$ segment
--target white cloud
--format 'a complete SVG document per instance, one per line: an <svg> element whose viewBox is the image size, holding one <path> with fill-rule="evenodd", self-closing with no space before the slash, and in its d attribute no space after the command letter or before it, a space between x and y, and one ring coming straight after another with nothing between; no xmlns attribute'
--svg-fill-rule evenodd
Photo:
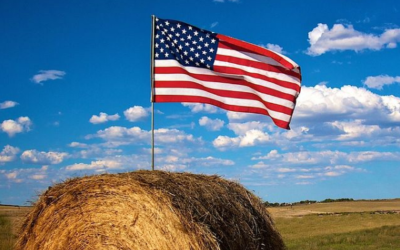
<svg viewBox="0 0 400 250"><path fill-rule="evenodd" d="M51 151L47 152L40 152L36 150L27 150L23 152L21 156L21 160L25 163L43 165L49 165L58 164L62 162L68 155L67 153L61 152L55 152Z"/></svg>
<svg viewBox="0 0 400 250"><path fill-rule="evenodd" d="M381 75L377 76L370 76L366 78L363 82L367 87L380 90L386 85L390 85L396 83L400 83L400 76L392 77L393 76L384 75Z"/></svg>
<svg viewBox="0 0 400 250"><path fill-rule="evenodd" d="M50 80L62 79L65 76L66 72L58 70L40 70L38 74L37 74L32 77L32 81L36 83L37 84L41 84L42 86L42 82Z"/></svg>
<svg viewBox="0 0 400 250"><path fill-rule="evenodd" d="M285 52L282 47L278 45L269 43L265 45L261 45L261 46L277 53L282 54L286 54L286 50Z"/></svg>
<svg viewBox="0 0 400 250"><path fill-rule="evenodd" d="M148 112L147 110L140 106L133 106L135 107L131 107L123 112L127 120L133 122L135 122L144 118L148 116Z"/></svg>
<svg viewBox="0 0 400 250"><path fill-rule="evenodd" d="M216 27L219 23L220 22L214 22L211 24L211 28L212 28Z"/></svg>
<svg viewBox="0 0 400 250"><path fill-rule="evenodd" d="M1 130L9 135L9 137L13 137L15 134L23 132L30 131L30 128L32 124L31 119L30 121L29 117L20 117L16 120L6 120L2 122L0 128Z"/></svg>
<svg viewBox="0 0 400 250"><path fill-rule="evenodd" d="M19 103L12 101L5 101L1 103L0 104L0 109L5 109L14 107L19 104Z"/></svg>
<svg viewBox="0 0 400 250"><path fill-rule="evenodd" d="M203 116L203 117L199 119L199 125L202 126L206 127L207 130L214 131L219 131L224 125L224 121L223 121L219 119L211 119L205 116Z"/></svg>
<svg viewBox="0 0 400 250"><path fill-rule="evenodd" d="M190 108L193 113L197 113L201 112L208 113L216 113L218 112L218 108L212 105L207 104L195 103L182 103L183 106L188 107Z"/></svg>
<svg viewBox="0 0 400 250"><path fill-rule="evenodd" d="M314 87L302 87L302 91L298 99L295 111L293 116L293 120L300 119L307 119L314 122L317 121L321 124L321 122L349 119L358 119L367 121L369 123L376 124L379 122L400 122L400 98L393 96L381 96L373 93L366 89L353 86L344 86L340 88L331 88L322 85L318 85Z"/></svg>
<svg viewBox="0 0 400 250"><path fill-rule="evenodd" d="M223 151L228 149L231 148L242 147L246 147L258 145L263 144L270 142L270 136L262 131L260 130L252 129L250 130L245 132L244 134L237 137L219 136L213 141L213 145L219 150Z"/></svg>
<svg viewBox="0 0 400 250"><path fill-rule="evenodd" d="M117 126L113 126L103 130L99 130L95 135L90 135L86 136L86 139L96 138L100 138L106 141L105 146L110 147L117 147L122 145L137 144L137 145L144 144L149 144L151 136L151 131L142 130L141 128L137 127L128 128L124 127ZM202 142L201 138L197 139L192 136L194 135L186 134L185 132L175 129L167 129L161 128L154 131L155 135L155 143L158 144L169 145L183 143L196 143L201 144Z"/></svg>
<svg viewBox="0 0 400 250"><path fill-rule="evenodd" d="M74 148L87 148L88 146L87 144L83 143L76 142L72 142L67 146Z"/></svg>
<svg viewBox="0 0 400 250"><path fill-rule="evenodd" d="M104 171L110 169L120 169L123 167L122 166L121 162L110 160L100 160L96 161L93 161L89 164L80 163L67 166L66 169L70 171L77 170L89 170Z"/></svg>
<svg viewBox="0 0 400 250"><path fill-rule="evenodd" d="M97 124L104 123L108 121L115 121L119 119L120 117L118 113L113 115L109 115L105 113L102 112L101 111L99 116L95 115L94 115L90 118L89 122L93 124Z"/></svg>
<svg viewBox="0 0 400 250"><path fill-rule="evenodd" d="M5 163L14 161L16 158L16 156L19 152L20 151L19 148L8 145L6 145L0 153L0 165Z"/></svg>
<svg viewBox="0 0 400 250"><path fill-rule="evenodd" d="M373 50L380 50L383 48L395 48L400 40L400 29L388 29L380 35L369 34L358 31L351 25L335 24L330 30L327 24L319 23L312 31L308 33L310 46L307 51L307 54L314 56L318 56L329 51L339 51L348 50L361 51L366 49Z"/></svg>

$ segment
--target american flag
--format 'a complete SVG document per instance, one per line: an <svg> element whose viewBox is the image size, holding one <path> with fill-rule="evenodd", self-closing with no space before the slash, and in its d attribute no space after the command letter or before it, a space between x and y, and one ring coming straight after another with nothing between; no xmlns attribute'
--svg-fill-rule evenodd
<svg viewBox="0 0 400 250"><path fill-rule="evenodd" d="M154 49L154 77L153 102L187 102L211 104L230 111L257 113L270 116L275 124L282 128L289 129L289 125L301 87L301 78L300 67L290 59L285 56L261 47L226 36L208 31L183 22L172 20L155 18Z"/></svg>

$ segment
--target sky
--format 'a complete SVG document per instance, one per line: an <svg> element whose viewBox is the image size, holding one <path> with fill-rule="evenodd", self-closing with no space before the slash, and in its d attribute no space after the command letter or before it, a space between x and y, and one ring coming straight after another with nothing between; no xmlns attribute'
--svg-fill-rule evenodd
<svg viewBox="0 0 400 250"><path fill-rule="evenodd" d="M46 188L69 178L102 173L118 173L151 168L150 38L151 32L151 16L182 21L201 28L249 42L283 54L300 65L302 72L302 86L289 131L274 125L268 116L230 112L210 105L179 103L155 103L155 169L162 170L217 175L240 183L264 200L271 202L290 202L331 198L380 199L400 197L400 47L400 2L396 0L378 1L332 0L314 1L226 0L151 0L98 0L44 1L1 0L0 8L0 203L26 205L35 200Z"/></svg>

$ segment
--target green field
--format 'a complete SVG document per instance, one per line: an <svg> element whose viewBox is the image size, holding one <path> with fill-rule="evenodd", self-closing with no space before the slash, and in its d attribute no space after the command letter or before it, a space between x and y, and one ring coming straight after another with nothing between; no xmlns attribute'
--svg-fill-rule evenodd
<svg viewBox="0 0 400 250"><path fill-rule="evenodd" d="M391 200L387 201L366 201L344 202L327 203L321 204L299 205L291 207L268 208L273 216L277 227L283 238L289 250L326 250L331 249L350 250L361 249L359 250L386 249L400 249L400 200Z"/></svg>
<svg viewBox="0 0 400 250"><path fill-rule="evenodd" d="M278 207L268 208L275 221L276 226L281 234L289 250L384 250L395 249L400 250L400 199L393 200L365 201L321 203L306 205L298 205L291 207ZM26 214L30 211L31 207L20 207L0 206L0 250L10 250L16 239L18 230Z"/></svg>

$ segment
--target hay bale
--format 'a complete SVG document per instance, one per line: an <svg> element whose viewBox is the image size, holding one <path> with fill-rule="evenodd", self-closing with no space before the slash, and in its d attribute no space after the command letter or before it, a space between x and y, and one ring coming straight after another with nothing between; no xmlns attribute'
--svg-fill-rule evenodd
<svg viewBox="0 0 400 250"><path fill-rule="evenodd" d="M40 198L22 226L16 249L38 249L42 250L67 249L125 249L192 250L228 249L232 250L255 249L270 249L277 250L285 248L280 235L275 229L271 218L258 198L237 183L225 180L217 176L198 175L186 173L173 173L158 171L138 171L124 174L107 174L71 179L48 189Z"/></svg>

